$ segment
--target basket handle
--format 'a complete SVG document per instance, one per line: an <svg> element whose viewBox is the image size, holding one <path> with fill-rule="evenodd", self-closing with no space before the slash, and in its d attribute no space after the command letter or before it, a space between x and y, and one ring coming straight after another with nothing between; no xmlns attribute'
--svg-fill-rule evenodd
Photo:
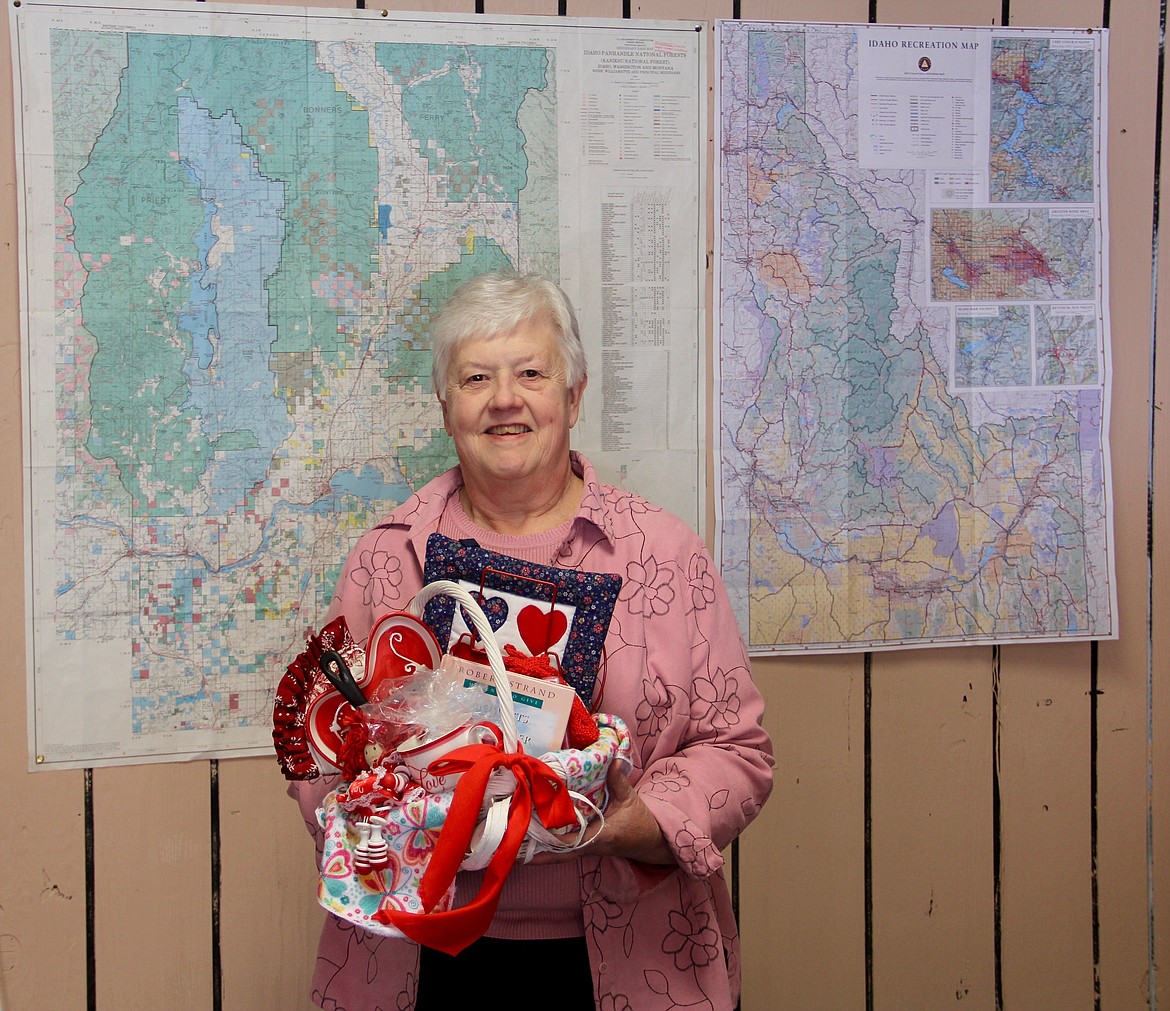
<svg viewBox="0 0 1170 1011"><path fill-rule="evenodd" d="M450 596L462 607L474 626L488 659L492 671L500 712L499 724L504 738L503 747L506 752L514 753L519 750L517 729L512 701L512 692L510 682L504 666L501 651L492 629L479 604L467 589L452 580L436 580L421 588L407 607L408 611L421 621L424 607L433 597L441 595Z"/></svg>

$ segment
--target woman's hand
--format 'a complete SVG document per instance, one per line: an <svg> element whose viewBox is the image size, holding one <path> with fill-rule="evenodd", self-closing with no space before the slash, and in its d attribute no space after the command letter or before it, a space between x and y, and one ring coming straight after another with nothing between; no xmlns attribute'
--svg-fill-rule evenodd
<svg viewBox="0 0 1170 1011"><path fill-rule="evenodd" d="M569 851L539 853L531 860L531 864L566 862L584 856L617 856L645 863L669 865L677 861L662 835L659 825L633 787L628 777L617 762L613 762L607 774L608 803L604 813L604 825L600 818L595 818L585 830L586 844Z"/></svg>

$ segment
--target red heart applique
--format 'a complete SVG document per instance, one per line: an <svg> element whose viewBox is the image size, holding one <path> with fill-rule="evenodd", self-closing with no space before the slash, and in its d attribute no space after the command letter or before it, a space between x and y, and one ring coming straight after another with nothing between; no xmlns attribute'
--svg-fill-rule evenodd
<svg viewBox="0 0 1170 1011"><path fill-rule="evenodd" d="M547 610L535 605L528 605L520 610L516 619L517 628L530 654L534 656L545 652L562 638L568 626L568 620L563 613L551 607Z"/></svg>

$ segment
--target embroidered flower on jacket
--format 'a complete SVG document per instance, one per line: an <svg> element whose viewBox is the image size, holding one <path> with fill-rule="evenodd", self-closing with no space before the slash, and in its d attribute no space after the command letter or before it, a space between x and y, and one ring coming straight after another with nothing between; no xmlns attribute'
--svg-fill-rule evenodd
<svg viewBox="0 0 1170 1011"><path fill-rule="evenodd" d="M627 601L631 612L649 616L665 614L674 600L673 573L665 566L660 567L652 554L642 564L634 560L627 564L625 580L620 596L622 600Z"/></svg>
<svg viewBox="0 0 1170 1011"><path fill-rule="evenodd" d="M605 500L615 514L622 514L629 513L631 516L661 511L659 507L653 505L645 499L619 488L615 488L605 495Z"/></svg>
<svg viewBox="0 0 1170 1011"><path fill-rule="evenodd" d="M695 695L709 706L708 718L716 729L727 729L738 724L740 703L737 678L718 667L710 678L696 677L694 683Z"/></svg>
<svg viewBox="0 0 1170 1011"><path fill-rule="evenodd" d="M351 573L352 580L363 589L363 601L368 605L375 607L397 600L399 595L396 590L403 578L399 559L386 551L378 550L366 550L359 553L359 564Z"/></svg>
<svg viewBox="0 0 1170 1011"><path fill-rule="evenodd" d="M702 610L715 601L715 584L713 575L709 570L708 560L704 555L696 554L692 558L688 566L688 579L690 583L692 603L696 610Z"/></svg>
<svg viewBox="0 0 1170 1011"><path fill-rule="evenodd" d="M625 994L605 994L601 999L598 1005L601 1011L633 1011L632 1006L628 998Z"/></svg>
<svg viewBox="0 0 1170 1011"><path fill-rule="evenodd" d="M691 868L692 873L701 877L706 877L713 871L708 858L712 850L712 843L709 837L697 834L689 821L676 833L675 841L680 861Z"/></svg>
<svg viewBox="0 0 1170 1011"><path fill-rule="evenodd" d="M648 680L643 683L644 698L637 706L635 712L640 736L656 737L671 722L673 706L674 693L670 687L657 680Z"/></svg>
<svg viewBox="0 0 1170 1011"><path fill-rule="evenodd" d="M678 793L690 786L690 776L673 761L668 761L665 765L665 770L661 771L656 770L650 774L648 784L646 788L649 792L662 793Z"/></svg>
<svg viewBox="0 0 1170 1011"><path fill-rule="evenodd" d="M584 880L589 896L583 904L583 918L586 931L603 932L612 925L616 925L623 917L622 907L616 902L604 895L600 890L601 873L596 871L591 875L585 875Z"/></svg>
<svg viewBox="0 0 1170 1011"><path fill-rule="evenodd" d="M675 910L670 912L668 919L671 929L664 939L662 949L665 953L673 955L676 967L682 971L711 964L719 957L720 939L718 930L712 926L709 914L692 906L687 906L683 911Z"/></svg>

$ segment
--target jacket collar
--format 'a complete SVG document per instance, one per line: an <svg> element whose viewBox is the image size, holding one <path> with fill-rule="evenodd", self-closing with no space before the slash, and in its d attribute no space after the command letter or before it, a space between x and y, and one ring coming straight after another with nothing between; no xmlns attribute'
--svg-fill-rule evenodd
<svg viewBox="0 0 1170 1011"><path fill-rule="evenodd" d="M405 527L421 570L425 560L427 539L438 527L441 515L451 496L457 493L463 484L461 470L457 465L435 478L390 513L379 527ZM578 528L583 523L593 526L612 544L615 540L611 517L604 500L604 491L591 462L582 453L570 451L572 469L582 478L584 485L582 497L574 522L574 537L579 532Z"/></svg>

